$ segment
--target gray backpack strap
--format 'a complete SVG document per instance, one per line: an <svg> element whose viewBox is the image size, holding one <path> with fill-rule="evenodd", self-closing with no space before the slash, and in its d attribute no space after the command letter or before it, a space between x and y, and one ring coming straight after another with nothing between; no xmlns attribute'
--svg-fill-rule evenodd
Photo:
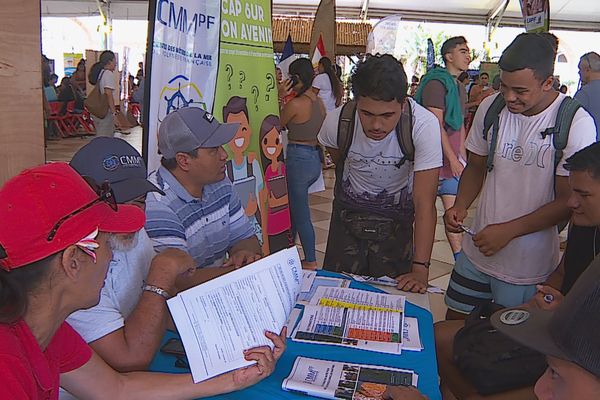
<svg viewBox="0 0 600 400"><path fill-rule="evenodd" d="M397 139L404 157L395 165L398 167L402 166L407 161L414 162L415 150L412 134L413 130L413 123L412 106L409 100L407 98L405 107L404 107L399 121L396 128Z"/></svg>
<svg viewBox="0 0 600 400"><path fill-rule="evenodd" d="M499 130L499 117L500 113L505 106L505 102L502 95L498 95L494 100L487 111L484 118L483 140L488 141L488 133L491 128L492 130L492 134L490 142L489 151L487 157L487 168L488 172L492 171L494 166L493 162L496 150Z"/></svg>
<svg viewBox="0 0 600 400"><path fill-rule="evenodd" d="M563 151L567 146L571 125L575 115L582 105L576 100L568 96L566 96L560 105L555 122L554 127L546 129L542 134L542 138L552 134L553 146L555 150L554 165L554 170L555 174L558 166L563 157Z"/></svg>

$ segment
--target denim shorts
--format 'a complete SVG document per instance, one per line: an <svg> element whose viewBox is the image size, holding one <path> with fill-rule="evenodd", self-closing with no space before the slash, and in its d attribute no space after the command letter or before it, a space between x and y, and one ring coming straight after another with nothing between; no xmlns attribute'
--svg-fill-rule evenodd
<svg viewBox="0 0 600 400"><path fill-rule="evenodd" d="M444 178L439 180L438 189L438 196L451 195L456 196L458 192L459 177L452 177L450 178Z"/></svg>

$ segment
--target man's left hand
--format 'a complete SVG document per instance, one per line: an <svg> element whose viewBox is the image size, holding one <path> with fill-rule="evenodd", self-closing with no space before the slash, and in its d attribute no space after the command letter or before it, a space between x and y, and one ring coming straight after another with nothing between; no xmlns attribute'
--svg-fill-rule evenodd
<svg viewBox="0 0 600 400"><path fill-rule="evenodd" d="M480 252L486 256L492 256L505 247L515 236L507 224L493 224L487 226L482 230L473 236L473 242L476 247L478 247Z"/></svg>
<svg viewBox="0 0 600 400"><path fill-rule="evenodd" d="M413 265L413 271L409 273L395 277L398 282L397 289L409 292L418 293L426 293L427 288L428 276L428 269L422 266Z"/></svg>
<svg viewBox="0 0 600 400"><path fill-rule="evenodd" d="M261 255L254 252L247 250L241 249L230 255L230 257L223 265L223 267L230 267L239 268L249 264L260 259Z"/></svg>

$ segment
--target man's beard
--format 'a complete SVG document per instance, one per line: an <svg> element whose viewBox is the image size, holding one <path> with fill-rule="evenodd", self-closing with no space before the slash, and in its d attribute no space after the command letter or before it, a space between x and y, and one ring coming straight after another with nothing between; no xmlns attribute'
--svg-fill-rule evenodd
<svg viewBox="0 0 600 400"><path fill-rule="evenodd" d="M138 242L138 232L132 235L114 234L110 235L109 241L113 251L128 251L135 248Z"/></svg>

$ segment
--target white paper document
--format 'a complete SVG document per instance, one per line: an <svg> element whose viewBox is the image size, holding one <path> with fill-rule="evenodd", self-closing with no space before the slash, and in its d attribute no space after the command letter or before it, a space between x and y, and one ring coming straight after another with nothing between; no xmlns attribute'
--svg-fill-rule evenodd
<svg viewBox="0 0 600 400"><path fill-rule="evenodd" d="M301 289L301 293L310 292L312 286L317 274L317 271L315 271L304 270L301 272L303 272Z"/></svg>
<svg viewBox="0 0 600 400"><path fill-rule="evenodd" d="M290 374L282 383L282 388L286 390L301 393L306 395L328 399L367 400L380 400L388 386L417 386L419 376L412 371L373 365L359 364L315 359L303 357L297 357Z"/></svg>
<svg viewBox="0 0 600 400"><path fill-rule="evenodd" d="M301 264L297 250L293 247L274 254L247 266L182 292L167 301L168 305L184 346L194 381L196 383L235 369L255 364L244 359L243 351L258 346L268 345L272 347L272 343L264 334L266 330L279 333L285 324L295 304L300 291L302 275Z"/></svg>
<svg viewBox="0 0 600 400"><path fill-rule="evenodd" d="M316 292L317 288L322 287L349 287L352 280L346 279L334 278L330 277L316 276L311 284L309 291L302 291L298 298L298 302L303 303L308 303L312 298Z"/></svg>
<svg viewBox="0 0 600 400"><path fill-rule="evenodd" d="M419 351L423 350L422 342L420 338L418 322L417 318L411 317L405 317L404 319L403 338L402 349L410 351Z"/></svg>

